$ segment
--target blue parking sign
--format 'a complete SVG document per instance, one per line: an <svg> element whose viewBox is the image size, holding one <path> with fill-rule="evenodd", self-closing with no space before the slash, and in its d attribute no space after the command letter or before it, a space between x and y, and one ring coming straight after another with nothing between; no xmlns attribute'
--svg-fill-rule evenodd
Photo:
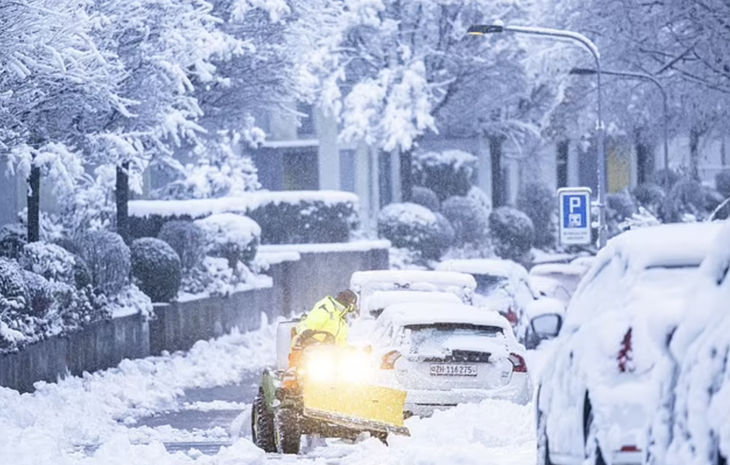
<svg viewBox="0 0 730 465"><path fill-rule="evenodd" d="M568 245L585 245L591 243L591 189L584 187L578 187L576 188L562 188L558 190L560 221L559 239L561 244Z"/></svg>

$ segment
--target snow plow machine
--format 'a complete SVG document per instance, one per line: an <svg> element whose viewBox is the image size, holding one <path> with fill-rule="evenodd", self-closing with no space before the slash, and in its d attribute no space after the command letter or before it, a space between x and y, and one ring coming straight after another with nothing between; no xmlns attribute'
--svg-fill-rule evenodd
<svg viewBox="0 0 730 465"><path fill-rule="evenodd" d="M403 423L406 392L373 384L374 371L370 353L364 349L334 345L334 339L328 332L310 331L299 337L296 346L290 347L298 320L279 323L277 330L277 368L264 370L261 384L251 409L251 429L253 442L266 452L299 455L302 435L332 438L354 439L362 433L367 432L385 442L389 434L410 435Z"/></svg>

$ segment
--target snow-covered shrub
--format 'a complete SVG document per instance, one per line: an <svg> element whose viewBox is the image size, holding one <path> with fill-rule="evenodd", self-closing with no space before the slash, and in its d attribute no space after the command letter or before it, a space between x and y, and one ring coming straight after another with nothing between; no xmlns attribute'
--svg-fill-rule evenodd
<svg viewBox="0 0 730 465"><path fill-rule="evenodd" d="M183 272L194 269L200 266L206 254L206 233L197 225L190 221L174 220L164 224L159 232L157 238L164 241L171 246L180 259Z"/></svg>
<svg viewBox="0 0 730 465"><path fill-rule="evenodd" d="M40 240L51 242L63 236L64 228L62 219L57 215L42 210L40 211L39 226ZM18 213L19 224L23 229L25 231L27 231L27 208L25 208Z"/></svg>
<svg viewBox="0 0 730 465"><path fill-rule="evenodd" d="M706 196L702 185L696 181L685 177L676 182L666 196L662 208L662 220L665 222L679 222L683 221L688 217L700 218L705 216L707 212L706 207Z"/></svg>
<svg viewBox="0 0 730 465"><path fill-rule="evenodd" d="M411 203L394 203L385 206L378 214L378 235L390 241L393 247L400 248L406 248L418 252L423 260L438 260L444 251L438 219L434 213L423 206Z"/></svg>
<svg viewBox="0 0 730 465"><path fill-rule="evenodd" d="M480 206L489 212L492 208L491 198L485 191L480 188L476 186L472 186L466 196L476 201Z"/></svg>
<svg viewBox="0 0 730 465"><path fill-rule="evenodd" d="M510 259L518 263L525 265L531 261L531 250L533 245L534 235L534 226L530 218L524 213L514 208L503 206L492 211L489 217L489 224L491 235L492 244L496 255L505 259Z"/></svg>
<svg viewBox="0 0 730 465"><path fill-rule="evenodd" d="M233 134L228 131L219 131L215 138L200 138L200 143L193 147L191 155L195 163L184 166L177 166L175 172L176 179L159 189L152 192L152 198L167 200L206 199L241 195L261 188L257 174L257 169L249 156L237 154L233 148L240 143L240 137L238 133Z"/></svg>
<svg viewBox="0 0 730 465"><path fill-rule="evenodd" d="M414 154L412 166L415 182L434 191L441 201L453 196L465 196L471 187L476 173L477 158L469 153L458 150L448 150L441 152L422 152Z"/></svg>
<svg viewBox="0 0 730 465"><path fill-rule="evenodd" d="M671 169L661 169L652 173L649 180L651 183L656 184L663 188L666 191L670 190L682 177L680 173L675 170Z"/></svg>
<svg viewBox="0 0 730 465"><path fill-rule="evenodd" d="M445 250L453 245L456 235L454 228L449 220L443 214L439 213L435 213L436 218L439 237L439 242L441 250Z"/></svg>
<svg viewBox="0 0 730 465"><path fill-rule="evenodd" d="M23 270L23 279L27 288L29 301L25 308L25 313L33 317L42 318L48 313L55 301L51 284L42 276L31 271Z"/></svg>
<svg viewBox="0 0 730 465"><path fill-rule="evenodd" d="M631 217L627 219L619 225L620 230L624 231L660 225L661 223L652 213L643 207L639 207L638 213L634 213Z"/></svg>
<svg viewBox="0 0 730 465"><path fill-rule="evenodd" d="M260 243L261 229L257 223L248 217L232 213L213 214L205 219L196 220L195 224L205 232L207 237L207 253L212 256L227 259L230 268L236 269L239 262L249 266L253 260Z"/></svg>
<svg viewBox="0 0 730 465"><path fill-rule="evenodd" d="M521 187L516 200L516 207L527 215L532 220L535 230L534 246L538 248L549 248L554 246L556 238L555 223L554 219L556 214L557 206L557 198L555 192L547 186L541 183L534 182L525 184Z"/></svg>
<svg viewBox="0 0 730 465"><path fill-rule="evenodd" d="M23 311L29 303L30 299L28 293L22 270L15 262L0 257L0 315L7 311Z"/></svg>
<svg viewBox="0 0 730 465"><path fill-rule="evenodd" d="M608 236L609 238L621 233L622 231L619 225L625 221L637 212L637 207L632 197L626 190L617 192L606 195L606 222L608 230Z"/></svg>
<svg viewBox="0 0 730 465"><path fill-rule="evenodd" d="M27 243L26 237L26 231L20 224L12 224L10 225L6 225L0 228L0 257L4 257L13 259L17 259Z"/></svg>
<svg viewBox="0 0 730 465"><path fill-rule="evenodd" d="M128 282L131 269L129 248L118 234L105 231L92 231L81 236L77 239L79 253L89 269L92 285L95 291L100 292L108 296L112 296L119 292Z"/></svg>
<svg viewBox="0 0 730 465"><path fill-rule="evenodd" d="M444 201L442 205L442 213L449 221L455 232L454 244L458 247L468 244L477 247L484 245L488 241L489 227L489 212L473 199L468 197L457 196L453 196Z"/></svg>
<svg viewBox="0 0 730 465"><path fill-rule="evenodd" d="M164 241L154 238L141 238L133 241L130 246L132 274L139 289L147 295L154 302L170 302L177 294L182 280L180 258L172 247Z"/></svg>
<svg viewBox="0 0 730 465"><path fill-rule="evenodd" d="M73 254L58 245L41 242L36 242L25 245L18 260L21 267L27 270L42 276L47 280L55 282L60 282L74 286L76 285L75 274L75 265L76 259Z"/></svg>
<svg viewBox="0 0 730 465"><path fill-rule="evenodd" d="M666 193L664 189L657 184L647 182L639 184L635 187L632 193L639 207L645 209L653 215L655 216L659 215Z"/></svg>
<svg viewBox="0 0 730 465"><path fill-rule="evenodd" d="M420 186L413 186L412 193L411 202L425 207L434 212L438 212L440 209L440 201L438 197L434 191L428 188Z"/></svg>
<svg viewBox="0 0 730 465"><path fill-rule="evenodd" d="M715 187L718 192L725 198L730 197L730 169L726 169L719 172L715 175Z"/></svg>

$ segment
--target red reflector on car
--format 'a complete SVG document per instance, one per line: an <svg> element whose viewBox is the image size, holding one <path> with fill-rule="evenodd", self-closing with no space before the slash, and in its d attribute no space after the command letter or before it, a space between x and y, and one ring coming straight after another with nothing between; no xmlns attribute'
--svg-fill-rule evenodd
<svg viewBox="0 0 730 465"><path fill-rule="evenodd" d="M638 452L642 451L636 446L634 445L624 445L626 446L622 446L620 450L622 452Z"/></svg>

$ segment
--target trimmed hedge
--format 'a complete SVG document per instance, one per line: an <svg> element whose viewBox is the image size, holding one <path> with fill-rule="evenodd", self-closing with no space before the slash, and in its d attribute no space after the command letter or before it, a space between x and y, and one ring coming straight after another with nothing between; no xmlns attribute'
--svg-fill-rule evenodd
<svg viewBox="0 0 730 465"><path fill-rule="evenodd" d="M436 215L425 207L412 203L394 203L385 206L378 215L378 236L390 241L393 247L405 248L418 253L423 260L439 260L448 244L443 244L449 233Z"/></svg>
<svg viewBox="0 0 730 465"><path fill-rule="evenodd" d="M358 208L358 198L353 194L345 192L319 191L293 191L289 192L256 192L244 196L202 200L140 201L129 202L130 220L130 230L133 238L158 236L163 225L171 221L182 220L190 221L204 218L217 213L234 213L249 217L261 226L261 244L328 243L348 242L352 231L359 227Z"/></svg>

